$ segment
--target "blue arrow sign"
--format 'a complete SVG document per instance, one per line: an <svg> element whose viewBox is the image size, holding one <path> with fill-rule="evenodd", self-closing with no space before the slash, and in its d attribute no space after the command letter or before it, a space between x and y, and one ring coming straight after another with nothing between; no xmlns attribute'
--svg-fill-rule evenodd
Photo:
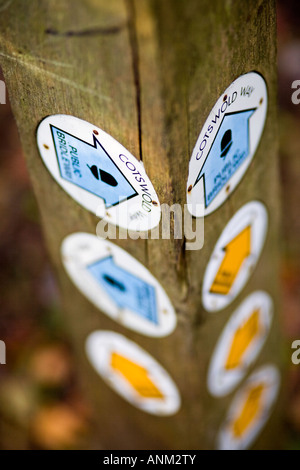
<svg viewBox="0 0 300 470"><path fill-rule="evenodd" d="M155 324L158 324L157 315L156 296L154 287L117 265L116 265L112 256L108 256L86 267L88 270L106 291L114 302L121 308L127 308L131 310Z"/></svg>
<svg viewBox="0 0 300 470"><path fill-rule="evenodd" d="M50 125L61 177L66 180L94 194L104 200L106 208L113 206L136 195L136 191L123 174L93 133L93 144L84 141L52 125Z"/></svg>
<svg viewBox="0 0 300 470"><path fill-rule="evenodd" d="M249 119L254 112L256 108L226 114L223 119L203 165L194 185L194 186L203 178L205 198L205 207L208 207L228 181L237 170L249 154Z"/></svg>

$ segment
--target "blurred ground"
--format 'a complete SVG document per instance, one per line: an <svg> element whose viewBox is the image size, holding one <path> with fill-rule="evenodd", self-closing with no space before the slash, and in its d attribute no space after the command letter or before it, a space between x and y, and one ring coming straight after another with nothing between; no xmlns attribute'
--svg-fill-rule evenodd
<svg viewBox="0 0 300 470"><path fill-rule="evenodd" d="M0 300L0 339L5 341L7 349L7 364L0 367L0 449L49 449L86 448L89 437L89 407L84 401L77 384L72 353L65 331L56 282L46 252L36 204L28 176L16 128L9 104L0 106ZM286 438L283 446L287 449L300 449L300 366L293 365L290 360L292 340L300 339L300 172L300 106L291 102L293 80L300 80L300 5L299 1L279 0L278 5L278 68L279 88L278 92L280 141L280 175L282 186L282 255L281 260L282 300L282 321L289 367L288 392L288 407L285 414Z"/></svg>

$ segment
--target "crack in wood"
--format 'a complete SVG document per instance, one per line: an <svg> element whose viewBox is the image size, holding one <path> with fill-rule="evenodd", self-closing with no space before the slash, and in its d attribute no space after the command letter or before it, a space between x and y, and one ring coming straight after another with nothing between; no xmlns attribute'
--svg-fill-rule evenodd
<svg viewBox="0 0 300 470"><path fill-rule="evenodd" d="M132 56L132 62L133 70L134 82L136 93L136 99L137 119L138 127L139 149L139 156L141 161L143 160L142 143L142 128L141 105L141 86L139 68L139 55L137 35L136 28L136 19L135 8L132 0L125 0L125 3L128 14L128 20L129 38Z"/></svg>
<svg viewBox="0 0 300 470"><path fill-rule="evenodd" d="M79 31L71 30L61 32L55 29L50 27L45 30L45 34L63 37L83 37L99 35L107 35L116 34L123 30L127 25L127 23L122 23L122 24L106 27L98 27L80 30Z"/></svg>

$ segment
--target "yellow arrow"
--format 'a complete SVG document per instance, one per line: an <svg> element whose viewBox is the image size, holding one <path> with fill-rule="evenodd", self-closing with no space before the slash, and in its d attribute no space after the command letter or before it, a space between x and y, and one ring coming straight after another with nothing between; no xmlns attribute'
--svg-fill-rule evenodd
<svg viewBox="0 0 300 470"><path fill-rule="evenodd" d="M260 333L260 327L259 318L260 310L256 309L251 315L235 332L234 336L232 340L230 349L225 366L226 370L234 369L241 365L243 357L246 351L252 342Z"/></svg>
<svg viewBox="0 0 300 470"><path fill-rule="evenodd" d="M148 376L148 371L144 368L121 355L115 352L113 352L111 356L111 367L116 371L123 375L123 376L130 384L142 398L153 398L160 399L165 398L161 392L155 385Z"/></svg>
<svg viewBox="0 0 300 470"><path fill-rule="evenodd" d="M211 293L223 295L227 295L230 291L235 280L242 266L244 261L251 253L251 226L248 226L239 233L239 234L224 247L225 255L210 289Z"/></svg>
<svg viewBox="0 0 300 470"><path fill-rule="evenodd" d="M262 409L262 394L265 388L265 384L257 384L249 390L247 398L246 398L242 409L239 415L232 424L233 433L236 438L241 438L255 419L258 419L259 414Z"/></svg>

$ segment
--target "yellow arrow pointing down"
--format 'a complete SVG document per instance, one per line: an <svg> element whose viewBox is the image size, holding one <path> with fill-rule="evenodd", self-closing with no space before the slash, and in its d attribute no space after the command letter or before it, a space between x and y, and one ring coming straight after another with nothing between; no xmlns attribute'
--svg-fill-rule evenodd
<svg viewBox="0 0 300 470"><path fill-rule="evenodd" d="M239 415L232 424L233 433L236 438L241 438L256 418L257 420L262 409L262 395L265 388L265 384L257 384L249 390L247 398L246 398L242 409Z"/></svg>
<svg viewBox="0 0 300 470"><path fill-rule="evenodd" d="M244 355L246 351L252 342L260 333L260 329L259 316L260 310L256 309L251 315L246 321L246 322L237 329L232 340L230 349L225 366L226 370L234 369L241 365Z"/></svg>
<svg viewBox="0 0 300 470"><path fill-rule="evenodd" d="M160 399L165 398L161 392L155 385L149 377L146 369L121 355L115 352L113 352L111 356L111 367L116 371L120 373L125 378L141 397L146 398L153 398Z"/></svg>
<svg viewBox="0 0 300 470"><path fill-rule="evenodd" d="M239 233L239 234L224 247L225 255L210 289L211 293L223 295L227 295L230 291L235 280L242 266L244 261L251 253L251 226L248 226Z"/></svg>

